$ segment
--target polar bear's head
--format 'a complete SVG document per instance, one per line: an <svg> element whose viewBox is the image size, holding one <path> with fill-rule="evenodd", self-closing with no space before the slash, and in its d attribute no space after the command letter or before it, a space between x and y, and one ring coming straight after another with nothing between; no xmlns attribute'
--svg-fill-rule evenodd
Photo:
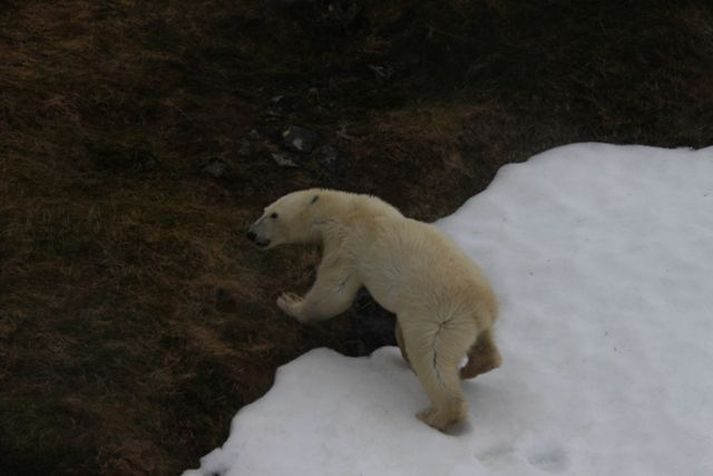
<svg viewBox="0 0 713 476"><path fill-rule="evenodd" d="M247 237L259 248L268 249L284 243L301 243L310 242L316 239L314 226L316 209L321 207L319 201L323 191L318 189L311 189L291 193L282 197L264 209L263 215L248 228Z"/></svg>

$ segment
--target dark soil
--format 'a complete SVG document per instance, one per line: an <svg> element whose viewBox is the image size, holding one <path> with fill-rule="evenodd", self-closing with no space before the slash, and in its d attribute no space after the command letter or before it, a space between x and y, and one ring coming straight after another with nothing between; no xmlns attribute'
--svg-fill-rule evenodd
<svg viewBox="0 0 713 476"><path fill-rule="evenodd" d="M713 8L709 1L474 1L268 0L262 1L0 0L0 473L9 475L176 474L225 440L233 413L269 390L276 368L315 346L328 346L350 355L361 355L393 340L391 318L363 294L348 313L318 327L304 328L279 313L273 301L282 290L305 291L312 278L319 251L286 248L263 254L248 246L242 233L266 204L287 191L312 185L378 194L412 216L427 221L451 213L466 199L485 188L501 164L522 160L549 147L583 141L702 147L713 143ZM282 132L292 125L313 131L313 151L288 151L283 146Z"/></svg>

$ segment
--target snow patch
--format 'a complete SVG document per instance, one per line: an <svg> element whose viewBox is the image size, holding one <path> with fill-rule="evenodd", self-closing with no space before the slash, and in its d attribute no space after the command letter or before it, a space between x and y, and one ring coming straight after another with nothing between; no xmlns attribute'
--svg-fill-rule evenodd
<svg viewBox="0 0 713 476"><path fill-rule="evenodd" d="M184 472L184 476L225 475L545 475L550 474L713 475L713 279L713 147L700 151L600 144L578 144L552 149L523 163L502 167L489 189L467 201L456 213L438 222L484 268L500 298L501 315L496 334L504 359L503 368L463 383L471 417L457 436L441 434L418 421L413 415L428 404L425 394L395 348L383 348L364 358L347 358L325 348L311 351L280 369L274 386L263 399L239 410L225 444L201 459L201 469Z"/></svg>

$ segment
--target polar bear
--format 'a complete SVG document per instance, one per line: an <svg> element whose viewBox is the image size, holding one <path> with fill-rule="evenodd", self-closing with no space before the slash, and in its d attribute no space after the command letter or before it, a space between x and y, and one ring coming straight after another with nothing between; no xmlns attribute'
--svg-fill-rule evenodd
<svg viewBox="0 0 713 476"><path fill-rule="evenodd" d="M467 407L463 397L459 378L470 378L498 367L502 360L493 339L492 326L498 315L496 298L483 273L457 245L434 226L405 217L399 210L374 196L323 189L308 189L287 194L264 209L264 214L248 229L247 236L258 248L267 249L287 243L318 243L322 245L322 257L314 284L304 297L284 292L277 300L277 306L303 324L328 319L347 310L360 287L365 286L379 304L397 315L396 336L401 352L418 377L432 405L416 415L431 427L443 430L466 417ZM469 363L459 370L459 365L467 354Z"/></svg>

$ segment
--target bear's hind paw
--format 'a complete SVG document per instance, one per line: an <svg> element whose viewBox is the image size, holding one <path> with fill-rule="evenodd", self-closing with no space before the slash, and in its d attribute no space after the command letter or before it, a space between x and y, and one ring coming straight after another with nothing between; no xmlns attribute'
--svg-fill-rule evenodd
<svg viewBox="0 0 713 476"><path fill-rule="evenodd" d="M463 419L463 416L456 413L448 413L440 412L432 407L420 412L416 415L418 419L430 426L440 431L444 432L447 428Z"/></svg>

